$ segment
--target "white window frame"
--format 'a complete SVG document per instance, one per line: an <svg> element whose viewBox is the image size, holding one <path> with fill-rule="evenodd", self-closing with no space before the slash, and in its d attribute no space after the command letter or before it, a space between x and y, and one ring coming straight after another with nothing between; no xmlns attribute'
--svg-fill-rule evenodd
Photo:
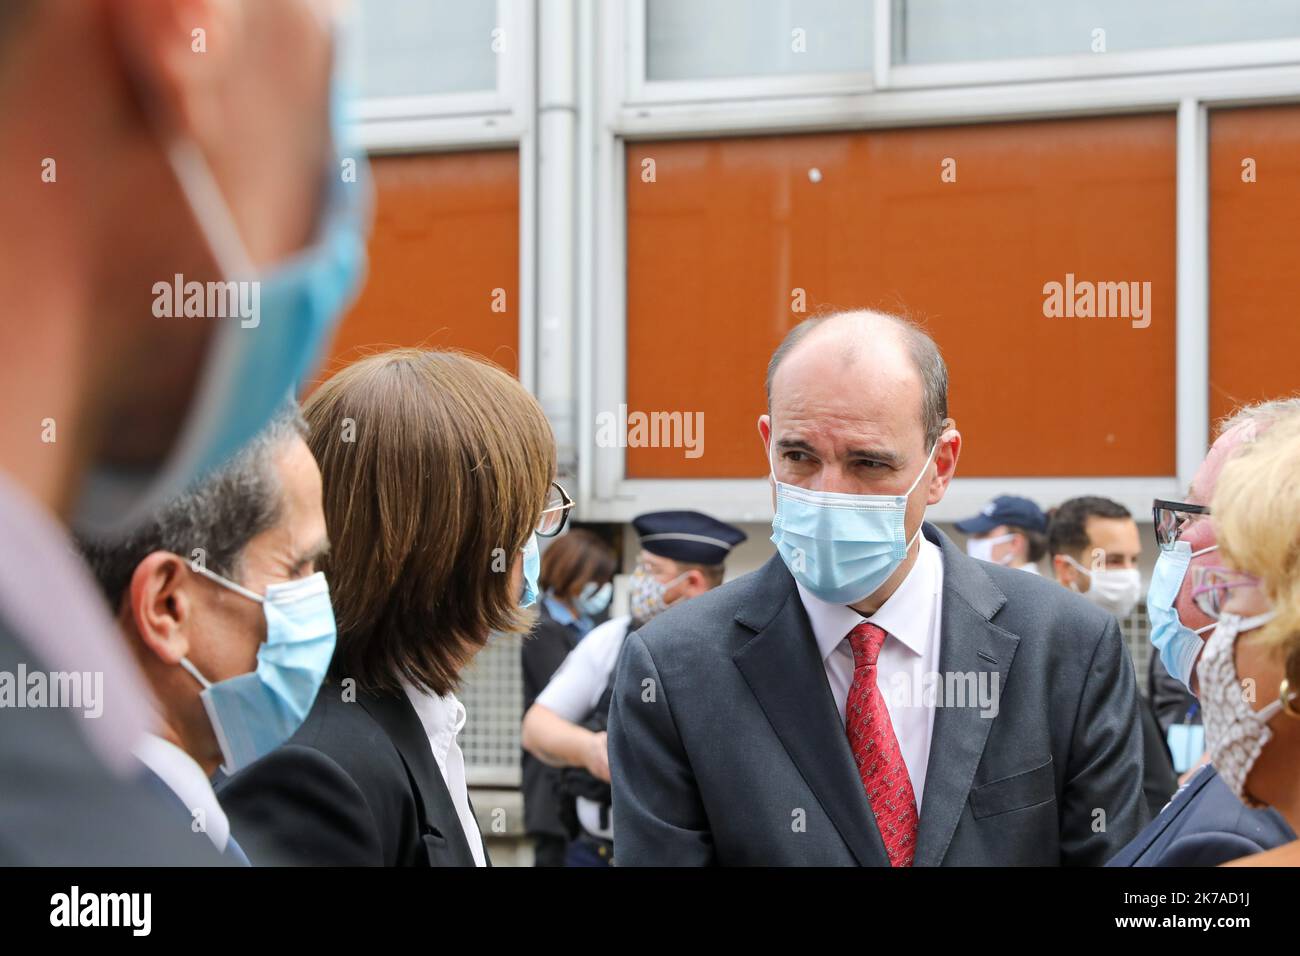
<svg viewBox="0 0 1300 956"><path fill-rule="evenodd" d="M367 98L357 105L352 116L364 147L376 152L469 148L507 144L519 140L529 127L535 40L535 6L525 0L497 0L497 22L506 43L496 62L496 87L491 90L425 95Z"/></svg>
<svg viewBox="0 0 1300 956"><path fill-rule="evenodd" d="M876 52L871 90L811 91L789 77L778 77L779 93L735 86L731 81L703 80L696 84L647 84L631 75L633 38L644 48L644 0L594 4L583 6L604 51L624 51L624 57L600 56L593 89L587 92L596 118L589 133L594 162L579 170L579 191L594 197L586 242L592 262L581 273L579 328L592 337L579 362L579 492L575 518L588 521L627 521L640 512L679 507L686 503L730 521L766 522L773 512L767 479L628 479L625 449L595 447L595 416L627 402L625 146L638 140L871 129L1039 118L1065 118L1163 112L1177 116L1175 474L1144 477L956 478L943 501L928 510L928 519L946 523L973 514L995 494L1018 493L1049 503L1081 494L1102 494L1125 504L1139 520L1150 520L1151 499L1182 497L1208 443L1208 178L1207 109L1300 102L1300 43L1234 44L1111 56L1113 67L1081 66L1077 57L1043 57L1027 75L1024 63L963 64L960 70L944 67L892 67L888 61L890 0L875 0ZM742 382L737 389L761 388L761 382ZM1261 54L1245 63L1245 46ZM628 10L640 29L629 31ZM725 360L719 359L718 374L728 374ZM754 434L756 464L762 452Z"/></svg>
<svg viewBox="0 0 1300 956"><path fill-rule="evenodd" d="M429 154L484 149L517 148L519 156L519 261L518 344L520 381L531 391L536 391L536 220L537 173L536 148L536 10L531 0L498 0L498 23L505 31L506 45L498 64L498 88L488 93L371 99L360 104L353 115L354 129L360 143L372 157L408 154Z"/></svg>
<svg viewBox="0 0 1300 956"><path fill-rule="evenodd" d="M652 81L647 76L647 0L615 0L607 5L611 14L622 22L622 37L615 48L624 50L626 71L623 77L626 102L632 105L700 101L726 101L788 95L807 95L864 92L871 91L874 82L872 69L854 72L791 74L675 81ZM873 49L873 59L878 51L878 47Z"/></svg>

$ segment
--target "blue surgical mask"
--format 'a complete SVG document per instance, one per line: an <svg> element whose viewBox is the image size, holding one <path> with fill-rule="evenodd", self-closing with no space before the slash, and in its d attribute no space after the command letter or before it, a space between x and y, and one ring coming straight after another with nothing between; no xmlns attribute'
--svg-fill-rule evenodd
<svg viewBox="0 0 1300 956"><path fill-rule="evenodd" d="M333 148L323 171L317 231L309 248L261 272L255 268L226 201L199 147L190 140L174 139L167 143L167 159L224 281L257 283L259 305L248 318L236 316L201 320L216 323L185 425L162 468L153 471L121 471L101 466L90 471L74 524L89 535L117 535L137 525L163 502L220 465L260 431L304 379L318 367L333 328L354 299L364 277L370 201L368 169L364 154L347 146L342 121L342 99L335 80L331 104Z"/></svg>
<svg viewBox="0 0 1300 956"><path fill-rule="evenodd" d="M576 599L576 604L585 615L593 617L602 613L607 609L612 599L613 589L611 581L599 586L593 581L589 581L584 585Z"/></svg>
<svg viewBox="0 0 1300 956"><path fill-rule="evenodd" d="M524 556L523 565L524 589L520 601L520 607L527 608L536 603L539 595L540 560L539 550L535 534L532 534L523 552Z"/></svg>
<svg viewBox="0 0 1300 956"><path fill-rule="evenodd" d="M909 496L926 474L937 449L937 442L907 492L899 495L864 495L811 491L777 481L772 468L777 502L771 539L794 578L807 590L826 603L846 605L856 603L874 593L897 569L920 534L920 526L910 540L905 533L905 515Z"/></svg>
<svg viewBox="0 0 1300 956"><path fill-rule="evenodd" d="M200 695L220 746L225 773L234 773L284 743L305 720L325 676L335 648L336 630L327 582L322 571L297 581L269 586L261 596L204 568L195 570L224 587L263 605L268 635L258 650L256 670L216 683L209 682L187 658L180 663L204 688Z"/></svg>
<svg viewBox="0 0 1300 956"><path fill-rule="evenodd" d="M1193 553L1187 541L1174 541L1172 549L1160 551L1151 577L1147 598L1147 609L1150 626L1150 641L1159 654L1165 669L1190 689L1193 668L1203 646L1200 635L1213 628L1213 622L1195 631L1183 624L1174 605L1183 584L1189 564L1193 558L1217 549L1216 544Z"/></svg>

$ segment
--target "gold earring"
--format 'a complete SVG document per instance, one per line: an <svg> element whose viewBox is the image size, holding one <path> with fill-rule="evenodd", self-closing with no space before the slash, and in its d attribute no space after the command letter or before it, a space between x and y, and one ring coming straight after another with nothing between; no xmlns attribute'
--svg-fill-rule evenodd
<svg viewBox="0 0 1300 956"><path fill-rule="evenodd" d="M1296 719L1300 719L1300 710L1296 709L1297 698L1300 698L1300 694L1294 693L1289 689L1289 680L1285 679L1281 682L1279 689L1279 696L1283 704L1283 712L1289 717Z"/></svg>

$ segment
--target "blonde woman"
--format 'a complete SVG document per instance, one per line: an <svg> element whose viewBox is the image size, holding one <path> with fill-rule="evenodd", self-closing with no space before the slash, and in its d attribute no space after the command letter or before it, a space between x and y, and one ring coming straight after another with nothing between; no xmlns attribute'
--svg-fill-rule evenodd
<svg viewBox="0 0 1300 956"><path fill-rule="evenodd" d="M1293 831L1300 829L1300 646L1300 454L1300 415L1291 415L1248 444L1224 466L1211 504L1223 566L1199 569L1193 587L1194 600L1219 620L1197 665L1209 757L1228 787L1248 806L1270 806L1284 818ZM1276 849L1239 860L1230 865L1300 864L1300 844L1294 841Z"/></svg>

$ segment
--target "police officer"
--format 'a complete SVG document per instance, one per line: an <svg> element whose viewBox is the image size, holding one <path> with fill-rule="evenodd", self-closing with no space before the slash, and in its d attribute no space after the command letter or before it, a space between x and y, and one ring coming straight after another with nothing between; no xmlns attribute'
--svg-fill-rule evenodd
<svg viewBox="0 0 1300 956"><path fill-rule="evenodd" d="M569 807L567 824L574 837L566 850L566 866L609 866L613 858L610 778L606 732L614 669L627 634L672 605L697 596L723 583L727 555L748 536L737 528L695 511L662 511L637 516L632 523L640 538L641 550L631 584L631 615L618 616L592 630L574 649L523 717L522 746L545 764L565 768L561 775L561 805Z"/></svg>

